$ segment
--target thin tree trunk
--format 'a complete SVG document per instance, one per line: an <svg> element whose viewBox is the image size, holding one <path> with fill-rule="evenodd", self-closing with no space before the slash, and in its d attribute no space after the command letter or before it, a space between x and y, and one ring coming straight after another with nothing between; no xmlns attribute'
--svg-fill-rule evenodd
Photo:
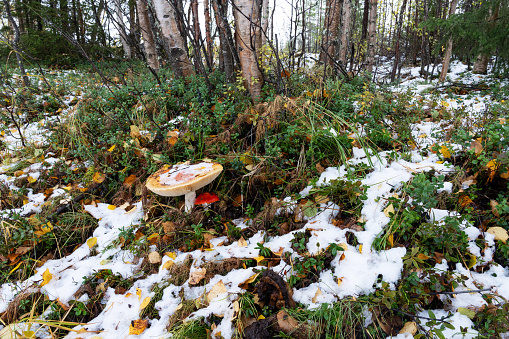
<svg viewBox="0 0 509 339"><path fill-rule="evenodd" d="M330 59L335 57L337 51L339 27L340 22L341 10L341 6L342 0L328 0L326 4L326 10L324 20L324 27L323 31L325 32L324 42L322 45L323 49L320 54L320 60L329 66L333 64L333 59Z"/></svg>
<svg viewBox="0 0 509 339"><path fill-rule="evenodd" d="M263 78L258 66L258 55L261 42L260 26L261 22L260 9L255 0L234 0L235 7L233 11L236 27L236 35L237 43L244 82L254 103L260 100L263 83Z"/></svg>
<svg viewBox="0 0 509 339"><path fill-rule="evenodd" d="M195 47L193 51L194 55L195 69L199 72L205 72L205 69L201 67L202 63L200 50L202 45L201 31L200 26L198 12L198 0L191 0L191 8L193 21L194 45Z"/></svg>
<svg viewBox="0 0 509 339"><path fill-rule="evenodd" d="M235 80L235 66L234 62L236 53L235 47L229 26L226 17L227 8L221 3L221 0L212 0L213 7L217 26L218 26L220 43L220 51L221 57L223 61L224 70L226 77L227 83L233 83Z"/></svg>
<svg viewBox="0 0 509 339"><path fill-rule="evenodd" d="M348 41L350 34L350 28L352 20L351 0L344 0L343 7L343 25L341 35L341 44L339 56L339 60L345 67L347 60L348 45Z"/></svg>
<svg viewBox="0 0 509 339"><path fill-rule="evenodd" d="M440 82L444 82L448 71L450 60L452 52L453 43L452 38L449 38L446 50L444 57L441 73L439 79ZM458 1L459 0L452 0L449 13L449 18L450 20L451 16L455 14L456 8Z"/></svg>
<svg viewBox="0 0 509 339"><path fill-rule="evenodd" d="M209 66L211 71L213 67L213 54L214 54L212 45L211 28L210 4L210 0L205 0L203 1L204 5L205 27L206 40L207 52L206 56L208 59L207 63Z"/></svg>
<svg viewBox="0 0 509 339"><path fill-rule="evenodd" d="M136 0L137 5L138 17L140 28L142 32L144 46L145 50L145 54L148 66L155 71L159 71L159 62L157 58L156 46L155 45L153 32L151 27L150 22L147 4L144 0Z"/></svg>
<svg viewBox="0 0 509 339"><path fill-rule="evenodd" d="M373 69L375 53L377 28L376 26L377 20L377 10L378 0L370 0L369 18L368 27L367 41L366 60L366 72L372 73Z"/></svg>
<svg viewBox="0 0 509 339"><path fill-rule="evenodd" d="M266 41L268 34L268 27L270 11L269 10L269 0L262 0L262 8L261 29L262 29L261 36L261 42L263 46L266 42Z"/></svg>
<svg viewBox="0 0 509 339"><path fill-rule="evenodd" d="M117 28L119 32L120 40L122 44L124 51L125 56L130 59L132 56L131 48L128 42L123 16L120 0L115 0L116 14L117 18L115 23Z"/></svg>
<svg viewBox="0 0 509 339"><path fill-rule="evenodd" d="M24 68L23 60L21 55L21 51L19 48L20 36L20 32L18 26L11 13L10 4L8 0L3 0L4 5L4 9L8 20L14 31L14 35L13 46L15 52L18 65L21 74L23 79L23 86L27 87L31 87L30 81L28 77Z"/></svg>
<svg viewBox="0 0 509 339"><path fill-rule="evenodd" d="M395 47L395 59L394 64L391 75L391 82L395 81L396 72L398 68L400 56L400 44L401 30L403 21L403 17L405 10L407 2L407 0L403 0L400 11L397 26L396 46Z"/></svg>

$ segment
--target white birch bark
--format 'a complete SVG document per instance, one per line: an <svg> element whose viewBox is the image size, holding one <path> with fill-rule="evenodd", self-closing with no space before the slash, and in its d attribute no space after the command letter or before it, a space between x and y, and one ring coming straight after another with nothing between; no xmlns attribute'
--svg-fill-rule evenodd
<svg viewBox="0 0 509 339"><path fill-rule="evenodd" d="M169 57L172 69L177 77L186 77L195 74L193 67L187 55L186 46L184 46L184 42L179 32L174 9L168 2L167 0L153 0L156 16L160 24L162 33Z"/></svg>

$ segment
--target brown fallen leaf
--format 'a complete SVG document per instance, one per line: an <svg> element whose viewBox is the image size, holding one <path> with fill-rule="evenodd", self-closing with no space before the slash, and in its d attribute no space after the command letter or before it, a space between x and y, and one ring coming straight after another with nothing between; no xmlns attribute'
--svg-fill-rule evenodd
<svg viewBox="0 0 509 339"><path fill-rule="evenodd" d="M194 271L190 273L189 284L190 285L195 285L199 283L203 278L205 278L206 273L206 269L204 268L199 268Z"/></svg>
<svg viewBox="0 0 509 339"><path fill-rule="evenodd" d="M417 327L416 322L406 322L403 327L399 332L399 334L408 333L410 333L413 337L417 332Z"/></svg>

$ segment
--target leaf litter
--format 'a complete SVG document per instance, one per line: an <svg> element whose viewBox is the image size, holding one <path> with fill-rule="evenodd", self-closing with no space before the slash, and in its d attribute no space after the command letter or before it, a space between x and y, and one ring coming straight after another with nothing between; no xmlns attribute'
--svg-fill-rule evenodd
<svg viewBox="0 0 509 339"><path fill-rule="evenodd" d="M261 319L267 323L276 324L286 333L285 328L301 329L299 323L280 308L293 308L296 302L310 309L345 298L369 294L379 282L381 276L390 289L394 289L400 279L407 250L404 246L392 247L379 251L373 251L372 246L378 236L384 232L396 211L392 203L385 203L418 173L431 172L435 176L453 174L453 167L449 162L456 153L463 151L459 145L441 143L434 135L443 129L438 122L424 121L412 127L415 147L406 158L396 158L388 151L371 154L360 148L354 148L350 166L365 165L373 170L359 181L367 187L361 212L363 225L362 229L340 228L334 224L341 207L330 201L320 198L318 204L307 203L310 208L300 216L304 225L300 230L293 230L285 234L268 237L265 231L259 229L250 237L225 245L226 237L207 237L209 247L188 252L178 251L148 259L156 268L154 273L137 278L131 287L119 295L113 288L106 288L102 299L103 309L91 322L73 328L66 338L119 338L131 334L146 338L167 336L167 319L182 311L184 301L194 300L194 311L186 314L187 320L216 318L211 336L230 338L234 336L239 297L255 284L260 301L276 311L271 319ZM135 232L145 217L141 201L128 210L110 204L95 203L83 206L99 222L91 237L69 255L57 260L47 260L26 280L2 284L0 288L0 313L4 312L20 293L35 288L51 300L67 305L71 302L84 280L99 269L107 269L125 279L135 277L142 264L135 254L114 244L123 229L133 227ZM435 317L449 317L448 322L456 329L443 331L444 337L451 337L462 328L468 331L467 337L474 337L476 333L468 310L485 306L486 302L480 294L463 293L483 287L505 299L509 299L509 269L493 264L484 272L469 270L459 263L452 270L466 276L465 286L458 286L455 297L439 296L449 302L448 311L437 309L432 311ZM297 232L306 230L311 234L305 249L309 255L318 255L331 244L346 244L330 262L330 267L321 271L317 280L302 288L291 288L287 281L296 272L284 259L267 269L259 244L280 256L287 251L294 260L301 256L292 248L292 240ZM492 227L482 234L488 247L483 254L475 244L482 231L466 222L462 227L469 239L469 250L477 259L471 268L493 261L495 241L507 241L507 231ZM467 109L473 117L480 115L493 98L489 96L474 95L459 102L443 96L441 105L445 110ZM315 185L306 187L299 195L307 198L316 187L325 187L339 179L347 180L348 168L344 166L323 168ZM164 287L154 306L160 318L140 320L140 310L145 309L155 297L154 286L164 281L171 281L171 274L187 273L183 283L171 283ZM26 203L20 208L1 211L4 216L17 213L23 216L38 213L47 196L28 189ZM48 169L61 159L49 157L26 168L17 178L27 177L29 183L35 183L41 172ZM394 91L413 90L427 101L432 95L425 93L433 84L417 84L418 79L402 82ZM25 128L25 137L37 145L43 145L46 131L34 123ZM295 211L300 203L287 196L281 203L280 211ZM432 209L430 218L436 223L453 214L446 210ZM13 132L11 137L4 137L3 141L13 150L21 147ZM12 190L17 190L13 177L1 173L0 180ZM453 62L451 79L465 71L463 65ZM236 261L223 271L210 265L229 260ZM236 227L250 228L250 219L236 220ZM65 188L57 187L51 196L67 197ZM256 260L257 267L242 267L241 260ZM483 150L479 141L472 141L471 148L477 154ZM436 269L448 270L447 260L437 260ZM96 172L92 180L100 184L104 179L103 174ZM428 152L426 156L420 151L438 145L438 152ZM481 80L483 76L469 75L464 82ZM137 176L125 178L124 185L131 186ZM407 323L404 330L413 334L415 324ZM354 234L357 243L352 244L349 234ZM150 252L156 253L157 245L150 245ZM131 133L139 134L139 128L131 128ZM186 265L190 262L189 269L176 270ZM5 173L12 165L0 168ZM429 317L428 312L423 312L420 317ZM83 301L93 296L85 295ZM114 152L114 145L107 151Z"/></svg>

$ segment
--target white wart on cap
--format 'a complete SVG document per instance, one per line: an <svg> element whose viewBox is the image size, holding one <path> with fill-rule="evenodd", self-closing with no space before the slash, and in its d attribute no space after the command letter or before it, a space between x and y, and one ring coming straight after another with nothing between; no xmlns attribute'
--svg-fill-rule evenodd
<svg viewBox="0 0 509 339"><path fill-rule="evenodd" d="M190 211L194 205L196 195L195 191L212 182L221 172L223 168L221 164L215 163L202 162L197 164L190 165L186 164L170 166L166 165L162 168L153 174L147 179L146 186L150 191L162 196L176 196L185 195L185 208L186 212Z"/></svg>

